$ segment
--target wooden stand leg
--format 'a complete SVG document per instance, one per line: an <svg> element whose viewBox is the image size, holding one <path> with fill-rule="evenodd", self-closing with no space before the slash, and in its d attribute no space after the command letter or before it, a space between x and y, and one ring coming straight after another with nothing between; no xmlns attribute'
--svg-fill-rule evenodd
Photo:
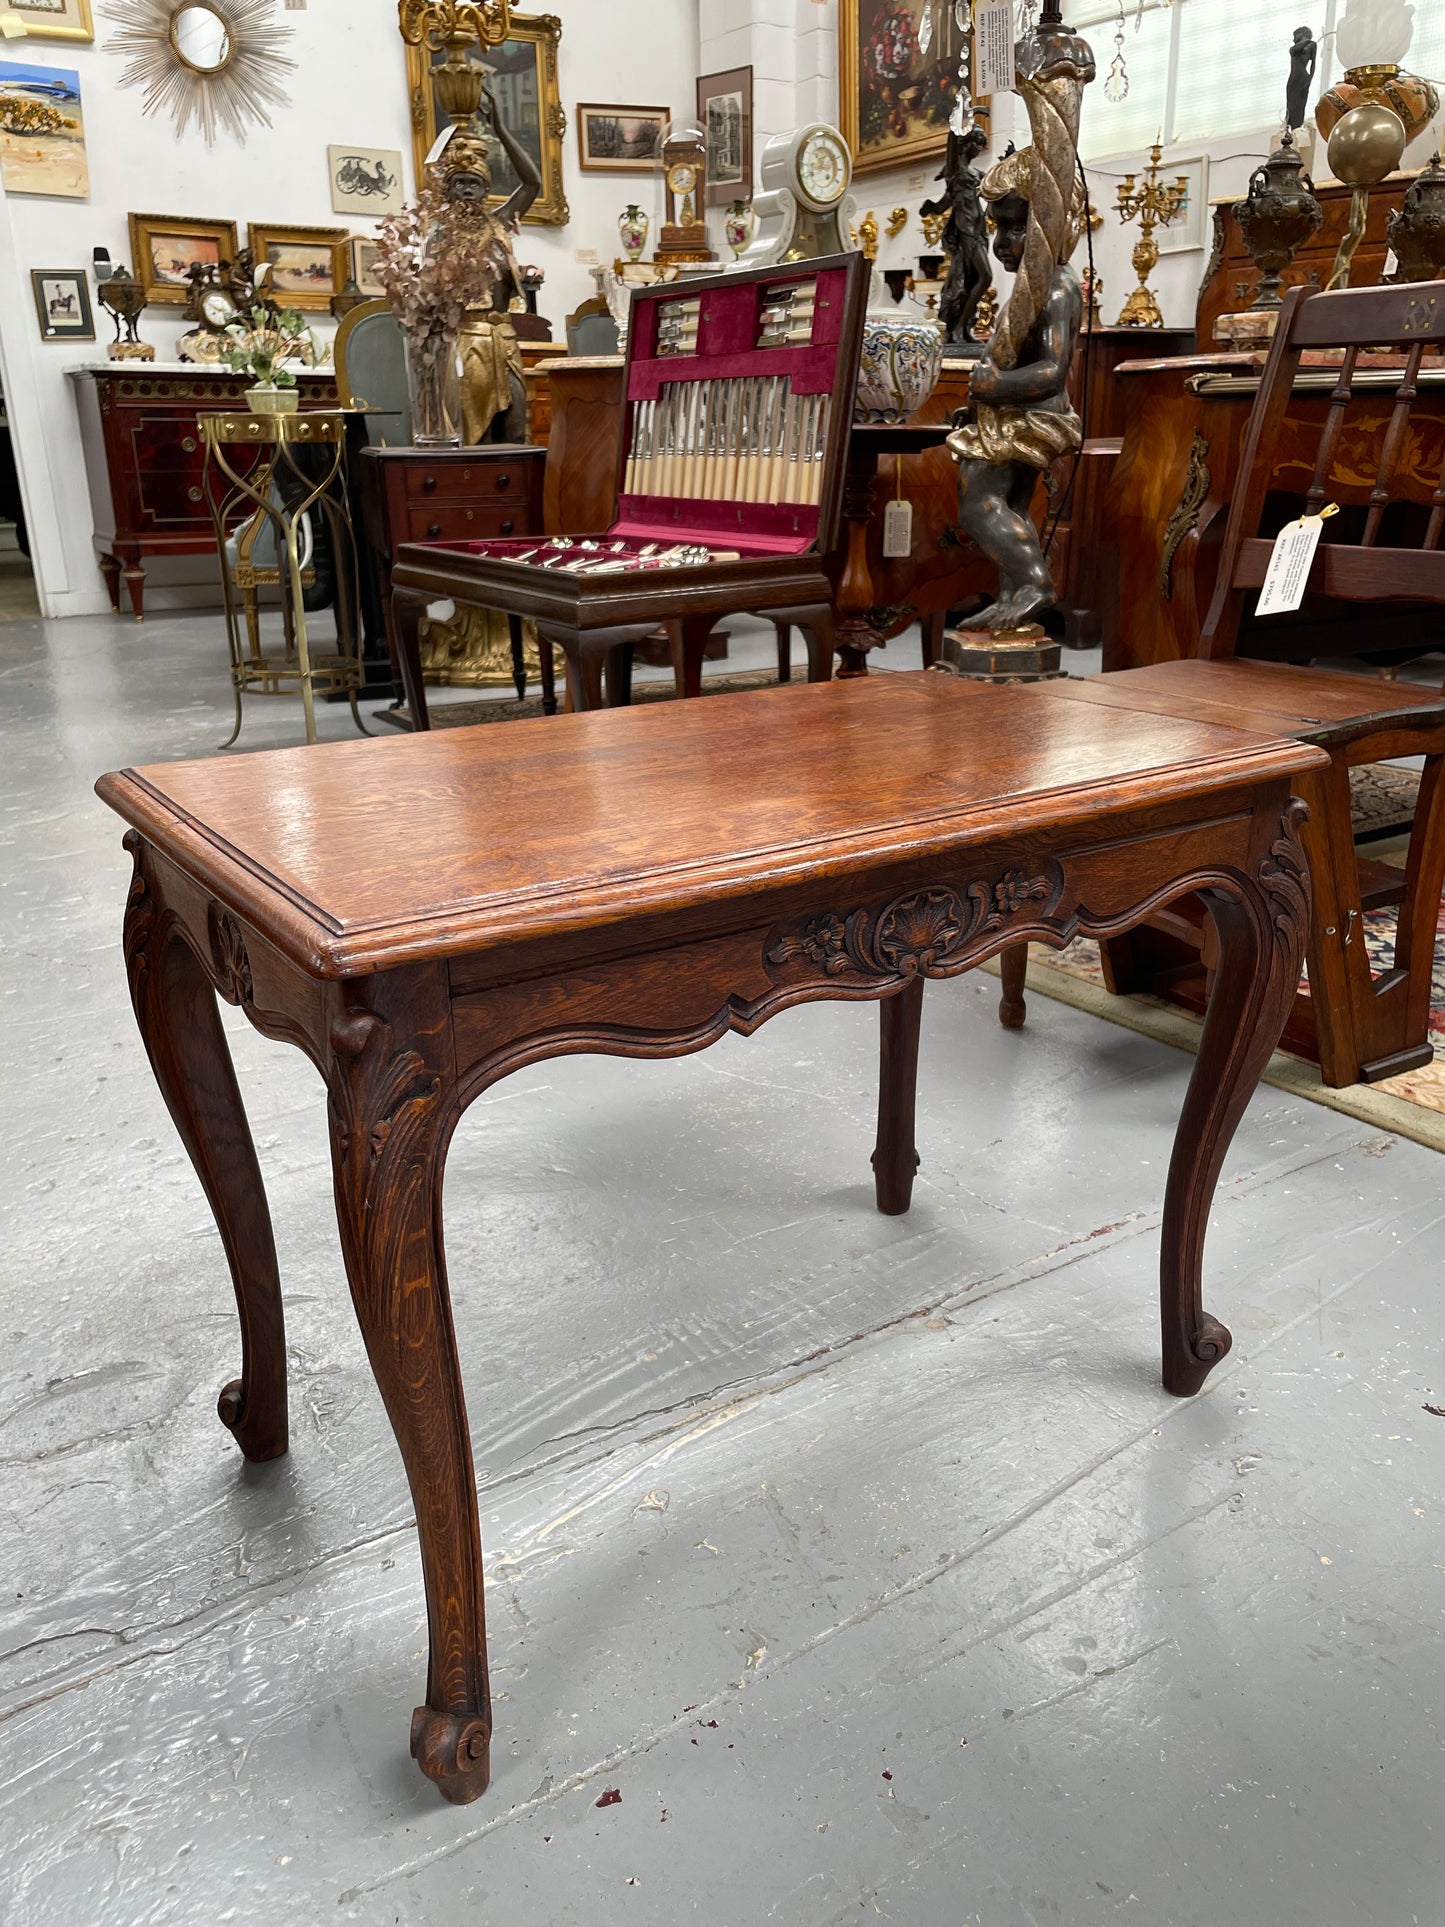
<svg viewBox="0 0 1445 1927"><path fill-rule="evenodd" d="M1348 768L1343 753L1336 752L1328 768L1303 774L1298 785L1310 804L1311 817L1302 834L1309 861L1314 911L1307 953L1311 994L1309 1002L1314 1024L1322 1082L1337 1089L1360 1081L1362 1053L1357 1015L1367 1015L1371 996L1371 976L1363 935L1362 911L1354 841Z"/></svg>
<svg viewBox="0 0 1445 1927"><path fill-rule="evenodd" d="M570 631L557 630L548 632L551 639L562 648L565 666L567 692L571 711L577 712L601 708L603 700L602 682L604 651L584 643L580 636Z"/></svg>
<svg viewBox="0 0 1445 1927"><path fill-rule="evenodd" d="M1024 994L1028 961L1028 945L1018 944L1005 949L999 956L1001 993L998 1011L999 1021L1003 1028L1014 1030L1023 1028L1026 1020L1027 1008Z"/></svg>
<svg viewBox="0 0 1445 1927"><path fill-rule="evenodd" d="M1292 804L1255 878L1237 899L1217 890L1202 891L1217 927L1219 956L1198 1053L1181 1114L1169 1168L1161 1236L1161 1308L1164 1388L1179 1396L1192 1395L1231 1346L1230 1332L1203 1309L1201 1286L1202 1258L1209 1211L1222 1164L1235 1130L1282 1031L1296 992L1309 920L1309 879L1297 833L1304 806Z"/></svg>
<svg viewBox="0 0 1445 1927"><path fill-rule="evenodd" d="M427 605L427 597L407 589L395 589L391 600L396 650L412 731L428 731L431 727L421 665L419 626Z"/></svg>
<svg viewBox="0 0 1445 1927"><path fill-rule="evenodd" d="M672 659L677 696L682 699L701 695L702 667L707 641L720 618L713 614L685 616L665 623Z"/></svg>
<svg viewBox="0 0 1445 1927"><path fill-rule="evenodd" d="M791 623L775 620L774 625L776 638L777 652L778 680L781 685L791 682L792 667L791 662Z"/></svg>
<svg viewBox="0 0 1445 1927"><path fill-rule="evenodd" d="M124 840L136 863L125 920L124 943L133 1007L154 1074L213 1212L230 1267L241 1325L242 1365L240 1378L226 1385L219 1398L218 1413L249 1461L269 1461L287 1452L288 1430L284 1321L275 1248L263 1182L219 1015L211 979L158 900L146 868L144 840L133 830Z"/></svg>
<svg viewBox="0 0 1445 1927"><path fill-rule="evenodd" d="M99 556L98 561L114 613L120 614L120 598L121 564L115 556L107 553Z"/></svg>
<svg viewBox="0 0 1445 1927"><path fill-rule="evenodd" d="M139 622L143 621L145 572L137 559L128 563L123 570L123 575L135 620Z"/></svg>
<svg viewBox="0 0 1445 1927"><path fill-rule="evenodd" d="M606 702L608 707L630 706L632 698L632 678L634 651L632 644L623 642L607 652L605 667Z"/></svg>
<svg viewBox="0 0 1445 1927"><path fill-rule="evenodd" d="M886 1215L901 1215L909 1210L914 1179L919 1162L915 1141L916 1081L924 980L917 977L881 1003L880 1072L877 1143L872 1158L877 1209Z"/></svg>
<svg viewBox="0 0 1445 1927"><path fill-rule="evenodd" d="M808 681L812 683L832 681L835 646L835 626L832 611L825 604L815 608L800 612L796 618L803 634L808 656Z"/></svg>
<svg viewBox="0 0 1445 1927"><path fill-rule="evenodd" d="M940 657L946 624L946 611L941 610L924 615L920 621L922 666L925 670L932 668Z"/></svg>
<svg viewBox="0 0 1445 1927"><path fill-rule="evenodd" d="M542 697L542 707L544 715L554 715L558 709L555 686L555 668L553 643L548 637L538 632L538 648Z"/></svg>
<svg viewBox="0 0 1445 1927"><path fill-rule="evenodd" d="M471 1802L488 1786L491 1731L480 1536L473 1464L443 1253L441 1207L445 1154L454 1115L449 1005L444 967L428 966L413 972L394 971L356 988L370 1003L347 1003L331 1021L328 1083L337 1213L349 1282L368 1356L404 1461L416 1512L428 1610L430 1659L426 1703L413 1713L410 1748L422 1771L452 1803Z"/></svg>
<svg viewBox="0 0 1445 1927"><path fill-rule="evenodd" d="M507 617L510 643L513 680L519 702L526 699L526 674L522 617L510 612Z"/></svg>

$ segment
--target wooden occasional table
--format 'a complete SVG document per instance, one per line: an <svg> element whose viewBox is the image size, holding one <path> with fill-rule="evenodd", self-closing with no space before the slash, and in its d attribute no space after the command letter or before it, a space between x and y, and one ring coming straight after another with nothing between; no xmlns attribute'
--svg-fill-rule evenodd
<svg viewBox="0 0 1445 1927"><path fill-rule="evenodd" d="M1207 1214L1224 1153L1294 997L1308 911L1293 780L1324 762L1321 751L1257 734L918 672L523 723L123 771L102 778L98 791L134 828L124 944L134 1006L155 1074L214 1211L233 1274L242 1328L242 1375L221 1393L220 1414L248 1458L265 1461L288 1448L282 1300L266 1195L212 993L240 1006L259 1031L301 1047L326 1081L340 1237L357 1314L415 1498L429 1617L430 1676L410 1731L413 1756L449 1799L466 1802L486 1789L491 1729L475 1477L443 1257L441 1199L447 1144L465 1106L512 1070L564 1052L680 1056L810 999L882 1000L881 1085L874 1165L879 1208L906 1211L915 1169L913 1106L923 979L955 976L1011 944L1117 933L1184 890L1204 892L1218 924L1220 963L1167 1177L1160 1263L1164 1385L1193 1394L1231 1340L1202 1307L1200 1276Z"/></svg>

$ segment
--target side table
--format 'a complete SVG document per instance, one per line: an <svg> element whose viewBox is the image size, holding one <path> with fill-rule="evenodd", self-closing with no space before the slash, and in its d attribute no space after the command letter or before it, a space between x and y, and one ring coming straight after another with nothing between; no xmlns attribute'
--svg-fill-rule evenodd
<svg viewBox="0 0 1445 1927"><path fill-rule="evenodd" d="M242 695L249 690L275 695L294 681L301 689L307 744L316 744L315 696L345 693L358 730L368 735L356 702L363 675L358 636L356 552L345 487L346 410L315 410L285 414L205 413L196 418L203 449L202 489L210 508L219 555L235 711L235 726L223 749L234 743L242 725ZM300 534L312 510L324 516L331 538L335 571L336 653L313 665L307 632ZM279 587L286 648L281 658L266 654L261 642L255 588L274 585ZM298 449L322 450L323 460L309 473L297 460ZM240 590L246 633L243 639L236 601ZM253 450L255 459L238 461L233 451Z"/></svg>

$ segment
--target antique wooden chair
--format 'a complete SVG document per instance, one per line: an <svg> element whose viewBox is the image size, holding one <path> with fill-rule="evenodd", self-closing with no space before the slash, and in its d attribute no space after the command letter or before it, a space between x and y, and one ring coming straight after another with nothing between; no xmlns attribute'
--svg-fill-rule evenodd
<svg viewBox="0 0 1445 1927"><path fill-rule="evenodd" d="M1278 531L1292 519L1335 503L1343 512L1327 520L1308 580L1303 615L1327 602L1445 604L1445 451L1436 422L1411 421L1422 378L1445 381L1445 283L1422 283L1324 293L1298 288L1288 293L1246 432L1240 472L1245 483L1231 505L1216 586L1194 657L1093 679L1090 699L1109 701L1109 686L1128 683L1132 707L1145 692L1165 710L1307 740L1330 752L1329 769L1300 783L1312 816L1305 834L1315 895L1307 957L1310 995L1298 997L1282 1046L1317 1059L1326 1085L1380 1080L1428 1063L1431 983L1445 856L1445 698L1431 689L1328 670L1234 656L1241 625L1263 585ZM1200 901L1186 898L1136 931L1101 944L1106 981L1114 992L1147 991L1202 1009L1213 961L1213 932ZM1406 756L1424 756L1405 872L1356 856L1351 813L1351 767ZM1268 479L1304 357L1308 373L1324 370L1328 384L1312 464L1306 451L1300 466L1302 498L1271 495ZM1373 975L1362 931L1365 911L1394 903L1400 907L1392 967ZM1022 1023L1023 956L1006 958L1001 1019L1010 1028ZM1298 616L1255 621L1250 646L1267 648L1271 623L1300 623ZM1347 425L1350 460L1339 459Z"/></svg>

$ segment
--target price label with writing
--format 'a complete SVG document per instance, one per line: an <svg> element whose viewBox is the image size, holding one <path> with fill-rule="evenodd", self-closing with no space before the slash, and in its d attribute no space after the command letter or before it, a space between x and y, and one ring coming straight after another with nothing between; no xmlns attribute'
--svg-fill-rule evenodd
<svg viewBox="0 0 1445 1927"><path fill-rule="evenodd" d="M885 559L898 559L910 557L912 550L913 504L906 500L896 499L889 502L885 511L882 552Z"/></svg>
<svg viewBox="0 0 1445 1927"><path fill-rule="evenodd" d="M976 97L1014 91L1015 87L1014 11L1012 0L976 0L974 20L974 52L973 89Z"/></svg>
<svg viewBox="0 0 1445 1927"><path fill-rule="evenodd" d="M1321 539L1324 519L1338 512L1335 504L1328 504L1317 514L1304 516L1286 526L1276 538L1256 611L1261 616L1290 612L1301 607L1310 572Z"/></svg>

